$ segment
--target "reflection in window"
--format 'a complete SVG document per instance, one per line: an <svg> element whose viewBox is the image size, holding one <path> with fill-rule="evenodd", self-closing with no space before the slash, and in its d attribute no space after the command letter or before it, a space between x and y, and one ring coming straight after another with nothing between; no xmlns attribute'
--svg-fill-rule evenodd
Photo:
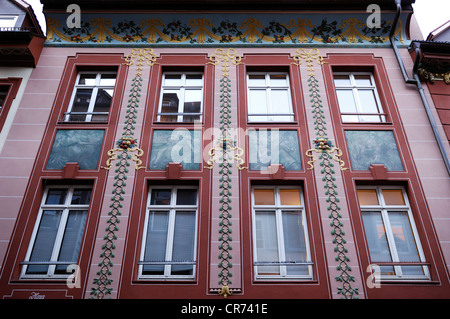
<svg viewBox="0 0 450 319"><path fill-rule="evenodd" d="M202 120L203 83L203 73L164 73L162 81L161 98L157 116L157 121L162 122L194 122Z"/></svg>

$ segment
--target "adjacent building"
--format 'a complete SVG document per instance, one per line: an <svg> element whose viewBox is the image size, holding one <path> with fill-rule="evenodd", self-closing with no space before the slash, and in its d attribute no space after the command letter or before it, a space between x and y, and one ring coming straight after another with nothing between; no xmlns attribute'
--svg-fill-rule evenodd
<svg viewBox="0 0 450 319"><path fill-rule="evenodd" d="M450 298L450 219L450 196L448 124L448 100L419 78L427 48L441 47L436 43L422 44L412 8L413 0L399 1L290 1L177 1L95 1L42 0L48 31L38 60L29 48L27 67L33 67L27 76L14 69L8 76L22 78L21 95L3 138L0 160L0 294L1 298L144 299L335 299ZM438 83L447 90L447 80ZM8 7L22 2L8 1ZM422 54L415 50L419 42Z"/></svg>

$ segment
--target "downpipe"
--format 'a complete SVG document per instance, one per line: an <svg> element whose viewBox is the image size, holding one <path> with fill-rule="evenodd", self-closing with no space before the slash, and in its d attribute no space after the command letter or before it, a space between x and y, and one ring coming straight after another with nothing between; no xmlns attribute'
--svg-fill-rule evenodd
<svg viewBox="0 0 450 319"><path fill-rule="evenodd" d="M443 141L438 130L436 122L433 115L429 104L424 92L424 90L418 75L417 70L419 64L420 56L420 47L416 42L414 46L415 52L415 59L413 69L413 78L409 78L404 65L403 61L400 56L399 52L394 39L394 35L398 21L402 11L401 6L401 0L394 0L397 10L390 32L389 37L393 50L400 67L400 68L406 84L415 84L417 88L431 126L434 135L436 140L447 170L448 175L450 175L450 165L449 158L445 149Z"/></svg>

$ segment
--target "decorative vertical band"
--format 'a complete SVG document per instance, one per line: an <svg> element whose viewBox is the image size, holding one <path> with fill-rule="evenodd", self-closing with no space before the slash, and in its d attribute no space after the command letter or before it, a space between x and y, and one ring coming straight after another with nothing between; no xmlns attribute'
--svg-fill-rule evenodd
<svg viewBox="0 0 450 319"><path fill-rule="evenodd" d="M113 251L116 247L114 243L117 238L116 232L119 230L118 225L120 223L119 216L121 215L120 208L123 207L122 202L124 198L128 168L130 164L129 160L132 159L135 163L135 169L138 170L144 167L138 166L142 163L139 158L145 152L137 147L137 140L133 137L134 134L138 107L141 89L143 63L145 60L150 67L155 62L156 58L151 49L133 49L130 55L126 57L124 64L129 66L134 64L134 57L137 61L137 65L136 76L133 78L128 102L126 118L122 136L116 143L118 147L108 151L109 158L105 166L101 167L109 171L112 167L111 161L118 159L115 171L114 182L109 215L110 217L107 222L106 233L104 237L105 242L102 247L101 261L98 265L101 269L97 272L97 276L92 283L96 286L91 289L91 293L92 298L103 299L106 295L110 295L112 290L111 285L113 280L111 279L113 263L111 259L115 257ZM130 153L135 151L138 152L131 157Z"/></svg>
<svg viewBox="0 0 450 319"><path fill-rule="evenodd" d="M318 81L315 77L315 72L313 66L315 61L318 65L324 64L322 55L320 56L318 49L311 49L308 53L303 49L298 49L297 54L293 56L294 60L293 64L300 66L304 59L307 63L309 75L308 82L315 128L316 132L316 137L314 141L314 147L306 151L306 155L312 159L307 163L311 166L307 169L314 169L313 164L317 158L313 153L319 153L322 178L324 183L325 195L328 196L326 200L328 204L327 210L330 212L329 217L331 221L330 225L332 228L331 234L333 237L334 250L337 254L334 260L339 263L336 269L340 274L335 277L336 281L341 282L342 286L337 288L337 293L342 295L344 299L354 299L358 293L358 288L352 288L351 283L355 281L354 276L350 275L351 267L347 264L350 260L346 254L348 251L345 247L346 241L344 237L343 225L341 218L338 195L336 190L334 165L331 160L338 162L341 170L346 170L345 163L341 160L342 152L339 148L333 146L332 142L326 137L326 125L321 98L319 92L319 88ZM330 155L335 152L333 156Z"/></svg>

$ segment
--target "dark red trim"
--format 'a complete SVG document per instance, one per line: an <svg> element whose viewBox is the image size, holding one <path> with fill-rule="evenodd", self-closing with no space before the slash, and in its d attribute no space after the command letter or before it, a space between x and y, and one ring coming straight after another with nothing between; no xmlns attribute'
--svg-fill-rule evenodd
<svg viewBox="0 0 450 319"><path fill-rule="evenodd" d="M22 82L22 78L16 78L8 77L10 78L6 78L0 79L0 86L7 86L9 87L8 92L3 103L2 108L0 111L0 132L1 132L9 112L9 111L14 99L15 99L21 83Z"/></svg>

